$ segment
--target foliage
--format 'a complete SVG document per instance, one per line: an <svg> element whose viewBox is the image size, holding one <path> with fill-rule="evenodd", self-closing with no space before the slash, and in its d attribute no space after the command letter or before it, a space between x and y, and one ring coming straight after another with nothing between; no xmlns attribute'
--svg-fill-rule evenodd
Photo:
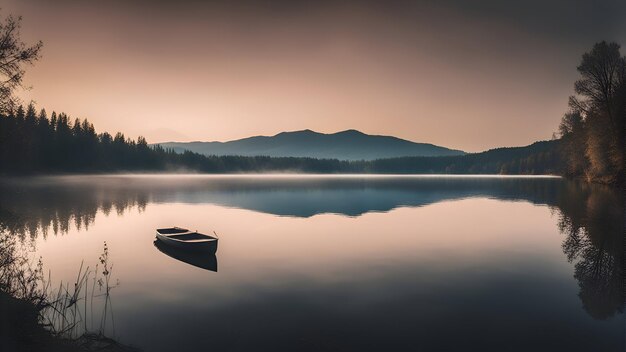
<svg viewBox="0 0 626 352"><path fill-rule="evenodd" d="M579 95L570 97L570 111L564 115L559 130L563 141L562 146L563 157L566 163L566 175L574 177L582 177L590 181L612 184L623 183L626 164L624 154L626 146L626 57L621 56L619 44L603 42L595 44L591 51L583 55L581 63L577 68L582 77L574 83L575 92Z"/></svg>
<svg viewBox="0 0 626 352"><path fill-rule="evenodd" d="M42 309L46 304L46 299L45 288L40 285L43 279L43 265L41 260L38 260L36 264L31 263L23 250L18 244L15 237L8 235L3 224L0 224L0 292L5 293L11 296L31 303L37 308Z"/></svg>
<svg viewBox="0 0 626 352"><path fill-rule="evenodd" d="M0 20L0 112L6 112L14 108L20 100L13 94L16 88L22 87L22 83L25 72L24 66L33 63L39 59L43 43L40 41L32 45L26 45L21 39L20 35L21 17L8 16L2 23Z"/></svg>

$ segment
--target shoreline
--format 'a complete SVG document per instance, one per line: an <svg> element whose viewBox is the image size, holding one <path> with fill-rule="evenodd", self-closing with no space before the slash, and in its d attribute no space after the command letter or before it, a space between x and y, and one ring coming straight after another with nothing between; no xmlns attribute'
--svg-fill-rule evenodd
<svg viewBox="0 0 626 352"><path fill-rule="evenodd" d="M231 173L187 173L165 172L112 172L110 173L59 173L37 174L8 174L0 175L0 179L10 179L27 177L32 178L61 177L115 177L119 176L124 177L200 177L204 178L221 177L249 177L253 178L260 177L309 177L348 178L353 177L358 178L375 177L412 178L519 178L567 178L566 176L551 174L451 174L429 173L326 173L274 172L253 172Z"/></svg>

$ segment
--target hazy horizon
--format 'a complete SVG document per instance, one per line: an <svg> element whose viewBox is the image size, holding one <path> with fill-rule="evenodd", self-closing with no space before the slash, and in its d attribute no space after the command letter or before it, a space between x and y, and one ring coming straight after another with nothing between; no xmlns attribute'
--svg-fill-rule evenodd
<svg viewBox="0 0 626 352"><path fill-rule="evenodd" d="M306 128L304 129L282 131L272 134L258 134L239 138L224 140L189 140L185 141L173 140L169 140L157 142L147 141L151 144L181 143L225 143L256 137L273 137L283 133L291 133L309 131L327 135L331 135L349 131L355 131L364 133L370 136L374 136L395 137L404 140L416 143L423 143L430 144L425 142L403 138L392 135L387 135L375 133L366 133L360 130L353 128L327 132L322 132ZM550 137L542 140L529 141L528 143L519 145L512 145L500 146L478 151L475 152L480 152L501 147L523 147L539 141L550 140ZM438 146L453 149L445 145L429 143Z"/></svg>
<svg viewBox="0 0 626 352"><path fill-rule="evenodd" d="M595 3L556 1L546 4L537 0L518 4L484 1L470 5L461 1L423 2L317 2L271 2L260 5L253 2L145 1L95 3L74 1L7 0L0 14L23 15L23 39L27 42L44 41L43 58L26 72L25 83L33 88L20 94L26 103L33 99L39 108L65 112L73 118L88 118L100 132L122 132L130 137L145 136L150 143L173 141L226 141L253 136L308 129L328 134L353 128L368 134L385 135L472 152L504 146L520 146L550 138L567 108L567 98L572 92L581 55L597 41L606 40L626 44L625 2L613 1Z"/></svg>

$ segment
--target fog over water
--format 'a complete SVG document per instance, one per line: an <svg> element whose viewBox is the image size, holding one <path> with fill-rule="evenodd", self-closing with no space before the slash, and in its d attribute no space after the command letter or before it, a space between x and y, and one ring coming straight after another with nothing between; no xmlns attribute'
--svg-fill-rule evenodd
<svg viewBox="0 0 626 352"><path fill-rule="evenodd" d="M113 276L119 283L112 293L115 328L108 332L119 340L152 351L213 349L220 350L401 350L405 348L451 350L469 346L482 351L566 350L571 351L622 351L624 323L622 281L623 239L622 204L618 196L606 189L548 177L344 176L166 176L114 175L3 179L0 183L0 220L10 234L33 248L33 256L41 256L54 281L72 282L81 263L95 264L106 240L114 267ZM209 233L215 229L221 239L216 257L195 258L154 245L155 228L177 225Z"/></svg>

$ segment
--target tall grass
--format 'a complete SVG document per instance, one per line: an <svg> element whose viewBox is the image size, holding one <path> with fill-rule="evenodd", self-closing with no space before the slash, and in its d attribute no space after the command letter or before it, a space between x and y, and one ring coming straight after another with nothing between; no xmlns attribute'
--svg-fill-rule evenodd
<svg viewBox="0 0 626 352"><path fill-rule="evenodd" d="M98 257L98 263L93 267L81 263L74 282L60 283L53 288L50 273L44 275L42 259L30 260L27 251L19 246L14 236L10 236L0 228L0 291L20 300L30 303L38 311L39 321L54 337L76 341L79 345L92 349L95 344L99 348L115 348L120 351L130 349L115 342L110 336L115 336L111 295L112 290L119 285L119 281L114 281L112 277L113 266L110 260L108 244L104 243L102 254Z"/></svg>
<svg viewBox="0 0 626 352"><path fill-rule="evenodd" d="M104 337L107 330L107 324L112 325L112 334L115 335L111 298L111 290L118 286L120 282L112 283L112 265L109 261L109 250L105 241L103 251L99 258L99 263L92 269L82 262L73 283L60 283L57 289L43 291L46 298L46 304L41 311L42 323L55 335L69 339L77 339L87 335ZM100 314L94 314L94 305L97 300L102 300ZM41 287L50 287L49 283L44 283Z"/></svg>

